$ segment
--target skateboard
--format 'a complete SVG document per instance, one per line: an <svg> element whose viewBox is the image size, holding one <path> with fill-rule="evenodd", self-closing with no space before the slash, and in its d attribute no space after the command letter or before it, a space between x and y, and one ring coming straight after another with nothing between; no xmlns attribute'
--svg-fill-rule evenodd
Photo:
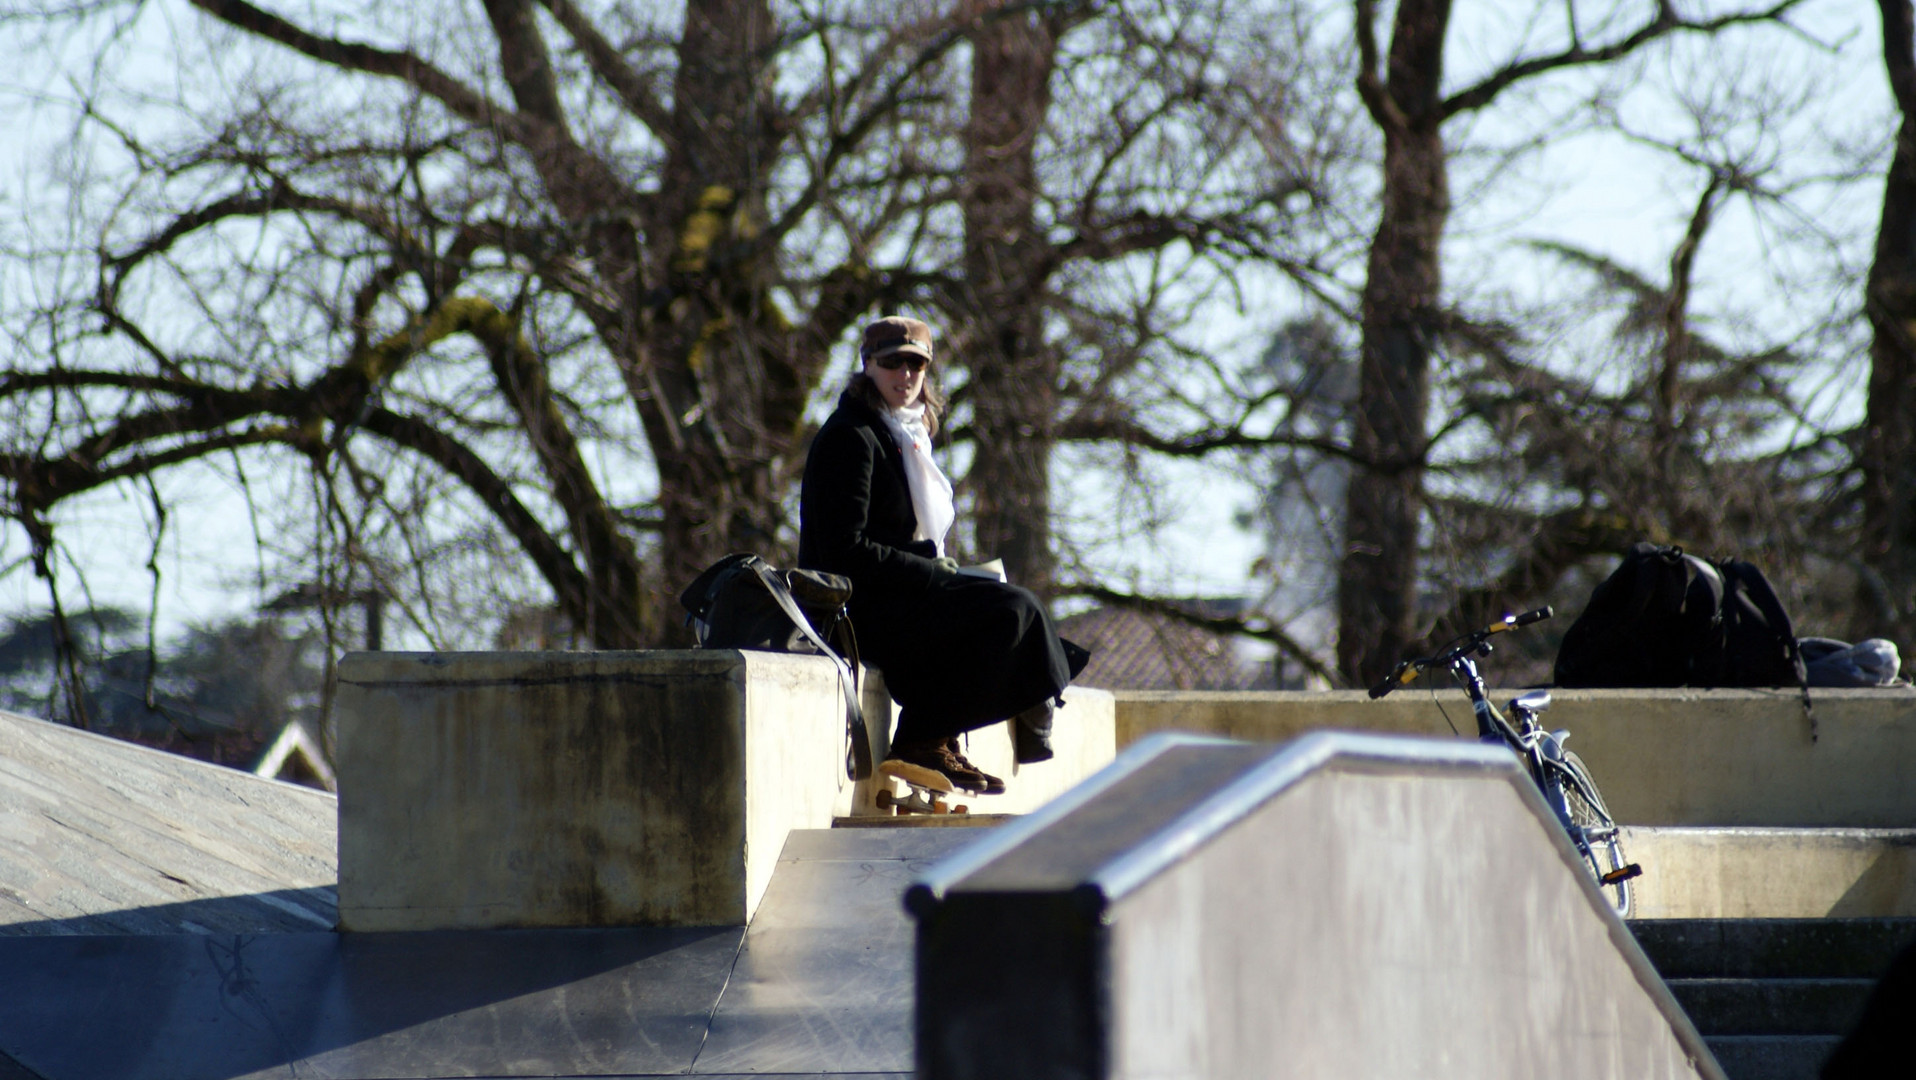
<svg viewBox="0 0 1916 1080"><path fill-rule="evenodd" d="M875 803L882 809L892 809L898 814L968 814L968 805L950 805L946 800L955 790L948 779L930 770L887 759L878 765L877 772L888 780L895 779L905 784L908 790L906 796L900 797L887 781L876 794Z"/></svg>

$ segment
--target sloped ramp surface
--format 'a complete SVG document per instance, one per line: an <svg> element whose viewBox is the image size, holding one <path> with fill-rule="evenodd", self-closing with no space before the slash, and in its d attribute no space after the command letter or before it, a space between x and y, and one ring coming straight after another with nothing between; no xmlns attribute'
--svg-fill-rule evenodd
<svg viewBox="0 0 1916 1080"><path fill-rule="evenodd" d="M336 799L332 795L35 719L0 712L0 935L131 934L299 931L331 928L336 922Z"/></svg>
<svg viewBox="0 0 1916 1080"><path fill-rule="evenodd" d="M317 1076L330 1078L776 1076L905 1080L912 1067L912 929L900 901L905 887L937 858L974 839L980 829L862 829L793 832L753 923L747 928L477 931L379 934L290 933L253 935L41 936L0 939L0 1052L41 1080L222 1080Z"/></svg>
<svg viewBox="0 0 1916 1080"><path fill-rule="evenodd" d="M917 1022L920 1076L929 1080L1078 1075L1120 1078L1447 1077L1475 1080L1625 1080L1721 1078L1720 1068L1625 928L1604 903L1550 811L1508 752L1456 741L1322 732L1276 748L1178 735L1144 740L1070 795L941 862L907 896L919 920Z"/></svg>

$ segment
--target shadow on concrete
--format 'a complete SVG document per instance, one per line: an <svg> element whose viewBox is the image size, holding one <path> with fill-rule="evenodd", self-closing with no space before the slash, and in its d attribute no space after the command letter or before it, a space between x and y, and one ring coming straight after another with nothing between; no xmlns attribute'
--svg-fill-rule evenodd
<svg viewBox="0 0 1916 1080"><path fill-rule="evenodd" d="M1916 915L1916 838L1904 833L1888 839L1885 848L1856 879L1826 914L1831 918L1901 916Z"/></svg>
<svg viewBox="0 0 1916 1080"><path fill-rule="evenodd" d="M0 964L10 991L0 995L0 1054L45 1080L186 1080L321 1075L339 1078L440 1075L526 1076L679 1073L690 1068L737 952L742 927L691 929L497 930L372 934L303 933L124 935L37 934L0 938Z"/></svg>
<svg viewBox="0 0 1916 1080"><path fill-rule="evenodd" d="M205 934L209 933L250 934L331 930L337 926L336 888L330 885L190 900L56 918L0 924L0 937L27 936Z"/></svg>

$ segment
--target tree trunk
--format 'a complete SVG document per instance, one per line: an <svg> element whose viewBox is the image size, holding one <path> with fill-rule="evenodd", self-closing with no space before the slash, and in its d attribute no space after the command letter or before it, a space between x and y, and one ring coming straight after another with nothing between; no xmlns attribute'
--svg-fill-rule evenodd
<svg viewBox="0 0 1916 1080"><path fill-rule="evenodd" d="M970 372L975 454L966 481L973 498L977 556L1003 558L1010 579L1048 599L1052 586L1054 562L1050 545L1048 468L1055 439L1057 359L1043 341L1044 285L1040 264L1043 251L1033 215L1037 193L1034 149L1051 99L1049 85L1056 52L1056 33L1033 12L985 18L973 36L971 111L965 134L968 176L961 196L965 235L964 263L971 313L962 360Z"/></svg>
<svg viewBox="0 0 1916 1080"><path fill-rule="evenodd" d="M1885 64L1902 119L1887 179L1874 261L1866 282L1865 311L1872 333L1870 391L1860 458L1862 493L1861 578L1850 631L1854 638L1887 637L1907 647L1916 628L1916 46L1912 40L1912 7L1909 0L1878 0L1883 26Z"/></svg>
<svg viewBox="0 0 1916 1080"><path fill-rule="evenodd" d="M660 474L663 525L656 604L675 614L677 592L718 556L749 550L779 561L780 466L791 458L799 417L787 401L769 415L765 390L774 368L789 361L787 328L768 296L770 275L763 259L740 254L765 226L765 197L784 133L773 87L776 21L766 0L702 0L689 5L680 49L667 161L648 222L647 278L672 297L662 308L631 297L634 309L644 311L638 356L628 377ZM677 619L665 619L666 641L683 642Z"/></svg>
<svg viewBox="0 0 1916 1080"><path fill-rule="evenodd" d="M1359 392L1352 432L1353 447L1363 464L1354 469L1346 493L1346 544L1340 567L1338 664L1343 677L1364 686L1386 675L1416 638L1418 561L1432 340L1441 330L1436 317L1441 288L1440 248L1449 209L1447 163L1442 134L1442 51L1449 10L1448 0L1403 0L1395 16L1386 82L1376 82L1370 69L1359 79L1369 108L1385 135L1382 213L1371 247L1361 309L1362 349Z"/></svg>

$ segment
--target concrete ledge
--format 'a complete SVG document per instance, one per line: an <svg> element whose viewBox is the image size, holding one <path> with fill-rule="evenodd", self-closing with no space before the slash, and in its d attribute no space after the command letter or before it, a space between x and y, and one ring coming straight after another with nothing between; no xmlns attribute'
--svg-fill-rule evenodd
<svg viewBox="0 0 1916 1080"><path fill-rule="evenodd" d="M1111 691L1072 687L1063 692L1067 704L1056 712L1052 742L1055 756L1046 762L1021 767L1015 763L1009 722L994 724L962 736L965 756L987 772L1005 779L1007 790L1003 795L982 797L960 796L958 800L976 814L1025 814L1037 809L1110 763L1116 755L1116 707ZM876 762L885 757L898 712L885 687L882 672L867 668L862 679L863 705ZM905 794L904 785L877 775L856 785L847 808L849 815L894 817L892 811L878 807L874 799L880 788L890 784L896 794Z"/></svg>
<svg viewBox="0 0 1916 1080"><path fill-rule="evenodd" d="M834 667L823 658L758 652L687 651L634 653L352 654L340 662L337 704L340 766L339 908L341 929L360 931L537 927L738 925L747 922L763 894L790 828L828 828L836 805L850 805L842 705Z"/></svg>
<svg viewBox="0 0 1916 1080"><path fill-rule="evenodd" d="M1813 742L1795 690L1555 690L1549 723L1574 733L1568 745L1587 760L1616 819L1636 825L1879 828L1916 827L1916 689L1813 690L1818 738ZM1282 741L1322 728L1450 735L1440 704L1460 732L1475 731L1463 692L1414 687L1374 702L1359 691L1231 693L1119 691L1115 694L1117 734L1120 749L1155 731L1184 730L1261 741ZM1494 692L1500 704L1515 691Z"/></svg>
<svg viewBox="0 0 1916 1080"><path fill-rule="evenodd" d="M1636 917L1646 919L1842 918L1916 916L1916 830L1868 830L1631 828L1625 831L1626 855L1646 869L1636 884Z"/></svg>

